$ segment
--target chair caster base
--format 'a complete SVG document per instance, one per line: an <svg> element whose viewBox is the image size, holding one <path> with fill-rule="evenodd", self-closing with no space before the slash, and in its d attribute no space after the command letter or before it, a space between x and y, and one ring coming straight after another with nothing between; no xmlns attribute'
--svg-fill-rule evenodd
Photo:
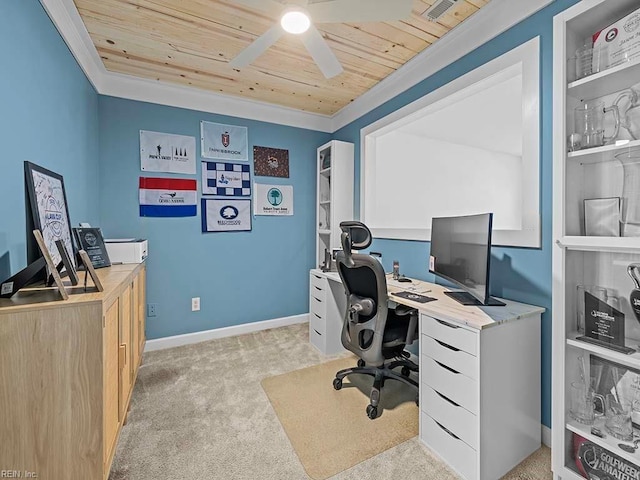
<svg viewBox="0 0 640 480"><path fill-rule="evenodd" d="M377 418L378 412L377 407L370 404L370 405L367 406L366 411L368 417L372 420L376 418Z"/></svg>
<svg viewBox="0 0 640 480"><path fill-rule="evenodd" d="M342 387L342 379L336 378L333 381L333 386L335 390L340 390Z"/></svg>

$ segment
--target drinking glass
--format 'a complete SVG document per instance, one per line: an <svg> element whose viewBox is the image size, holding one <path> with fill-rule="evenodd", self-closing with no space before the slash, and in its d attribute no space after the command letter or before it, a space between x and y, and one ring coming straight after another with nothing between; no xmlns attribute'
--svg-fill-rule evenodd
<svg viewBox="0 0 640 480"><path fill-rule="evenodd" d="M633 441L632 414L633 410L631 401L619 401L614 394L607 394L605 398L606 408L606 414L605 427L609 434L618 439L625 441Z"/></svg>

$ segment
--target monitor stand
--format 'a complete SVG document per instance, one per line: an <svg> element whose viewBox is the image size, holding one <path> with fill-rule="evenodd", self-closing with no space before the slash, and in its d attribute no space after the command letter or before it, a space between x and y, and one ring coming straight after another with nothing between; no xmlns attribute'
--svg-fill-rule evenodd
<svg viewBox="0 0 640 480"><path fill-rule="evenodd" d="M492 297L489 297L489 301L485 304L481 302L477 299L467 292L459 291L445 291L444 293L458 302L463 305L482 306L505 306L506 304Z"/></svg>

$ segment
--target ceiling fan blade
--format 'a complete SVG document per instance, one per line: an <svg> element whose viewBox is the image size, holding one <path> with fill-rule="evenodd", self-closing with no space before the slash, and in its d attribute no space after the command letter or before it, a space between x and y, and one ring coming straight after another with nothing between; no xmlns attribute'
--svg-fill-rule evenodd
<svg viewBox="0 0 640 480"><path fill-rule="evenodd" d="M413 0L333 0L329 1L310 4L306 7L309 12L314 23L335 23L348 22L353 23L377 21L390 21L404 19L410 16L413 4Z"/></svg>
<svg viewBox="0 0 640 480"><path fill-rule="evenodd" d="M274 0L235 0L236 3L242 4L253 9L257 10L271 14L275 17L279 17L286 6Z"/></svg>
<svg viewBox="0 0 640 480"><path fill-rule="evenodd" d="M326 78L331 78L341 73L344 69L318 30L312 25L309 30L300 36L304 45Z"/></svg>
<svg viewBox="0 0 640 480"><path fill-rule="evenodd" d="M255 60L279 39L284 33L284 32L279 23L268 30L268 31L258 38L229 62L232 67L243 67L251 63Z"/></svg>

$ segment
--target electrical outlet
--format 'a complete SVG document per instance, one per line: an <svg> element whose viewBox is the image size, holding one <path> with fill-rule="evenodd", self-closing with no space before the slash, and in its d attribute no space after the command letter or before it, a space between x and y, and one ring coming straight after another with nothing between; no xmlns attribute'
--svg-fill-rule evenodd
<svg viewBox="0 0 640 480"><path fill-rule="evenodd" d="M147 316L150 317L155 317L157 314L157 304L153 303L149 303L148 305L147 303Z"/></svg>
<svg viewBox="0 0 640 480"><path fill-rule="evenodd" d="M200 309L200 297L194 297L192 298L191 309L193 311L199 311Z"/></svg>

